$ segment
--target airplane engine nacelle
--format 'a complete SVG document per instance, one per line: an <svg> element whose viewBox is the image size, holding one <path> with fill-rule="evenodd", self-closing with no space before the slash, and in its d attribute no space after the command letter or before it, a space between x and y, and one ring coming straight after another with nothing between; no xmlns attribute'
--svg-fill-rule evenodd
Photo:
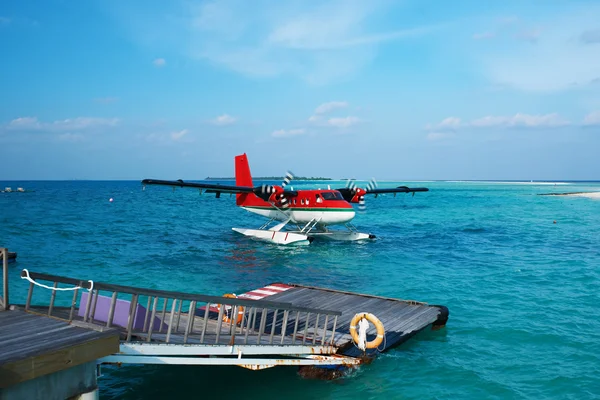
<svg viewBox="0 0 600 400"><path fill-rule="evenodd" d="M365 190L361 188L357 188L355 193L354 195L350 201L352 203L359 203L360 199L366 194L366 190Z"/></svg>
<svg viewBox="0 0 600 400"><path fill-rule="evenodd" d="M282 195L284 190L282 187L278 186L272 186L272 192L269 196L268 201L274 203L281 201Z"/></svg>
<svg viewBox="0 0 600 400"><path fill-rule="evenodd" d="M258 187L253 190L254 194L261 198L262 200L270 202L276 202L280 198L280 194L282 194L284 190L281 186L263 184L263 185Z"/></svg>

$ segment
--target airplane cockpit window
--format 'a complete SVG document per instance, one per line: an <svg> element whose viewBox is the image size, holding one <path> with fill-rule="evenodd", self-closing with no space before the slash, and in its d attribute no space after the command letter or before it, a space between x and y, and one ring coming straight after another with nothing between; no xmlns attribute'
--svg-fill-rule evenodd
<svg viewBox="0 0 600 400"><path fill-rule="evenodd" d="M321 203L323 202L323 198L318 194L316 194L315 197L316 197L316 201L317 203Z"/></svg>
<svg viewBox="0 0 600 400"><path fill-rule="evenodd" d="M340 192L336 191L334 192L322 192L321 194L324 200L343 200L343 197Z"/></svg>

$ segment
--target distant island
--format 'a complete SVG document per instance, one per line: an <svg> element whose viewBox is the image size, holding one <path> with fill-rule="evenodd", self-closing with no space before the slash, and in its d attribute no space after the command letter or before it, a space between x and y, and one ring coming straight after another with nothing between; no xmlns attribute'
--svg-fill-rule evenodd
<svg viewBox="0 0 600 400"><path fill-rule="evenodd" d="M293 180L314 181L327 181L332 180L331 178L321 177L309 177L295 176ZM275 176L259 177L254 177L253 175L252 180L283 180L284 177ZM235 180L235 177L208 177L204 180Z"/></svg>

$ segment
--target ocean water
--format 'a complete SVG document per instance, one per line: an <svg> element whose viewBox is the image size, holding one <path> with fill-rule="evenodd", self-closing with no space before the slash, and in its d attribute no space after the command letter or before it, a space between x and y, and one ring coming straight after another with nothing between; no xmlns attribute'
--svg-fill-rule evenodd
<svg viewBox="0 0 600 400"><path fill-rule="evenodd" d="M484 182L410 182L411 186L428 186L431 192L367 199L367 211L353 220L360 230L378 235L375 241L363 243L315 242L308 246L284 247L258 242L231 231L231 227L259 227L265 220L235 207L235 197L203 195L194 190L149 187L143 192L139 181L30 182L0 182L0 186L24 187L34 192L0 194L0 245L18 252L18 262L10 265L11 302L24 303L28 284L19 278L21 269L142 287L213 294L247 291L272 282L293 282L447 305L451 313L446 328L439 331L425 331L340 380L328 382L302 379L294 367L279 367L257 372L235 367L130 366L105 366L99 380L101 399L198 398L208 394L223 398L360 399L600 399L600 199L536 195L540 193L600 190L599 183L531 184ZM326 186L322 183L294 182L294 188Z"/></svg>

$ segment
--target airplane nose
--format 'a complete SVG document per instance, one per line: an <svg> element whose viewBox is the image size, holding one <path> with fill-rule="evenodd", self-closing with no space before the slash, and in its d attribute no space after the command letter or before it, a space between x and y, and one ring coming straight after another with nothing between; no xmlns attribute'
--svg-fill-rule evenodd
<svg viewBox="0 0 600 400"><path fill-rule="evenodd" d="M348 214L348 218L346 222L350 221L355 217L356 213L354 211L349 213Z"/></svg>

